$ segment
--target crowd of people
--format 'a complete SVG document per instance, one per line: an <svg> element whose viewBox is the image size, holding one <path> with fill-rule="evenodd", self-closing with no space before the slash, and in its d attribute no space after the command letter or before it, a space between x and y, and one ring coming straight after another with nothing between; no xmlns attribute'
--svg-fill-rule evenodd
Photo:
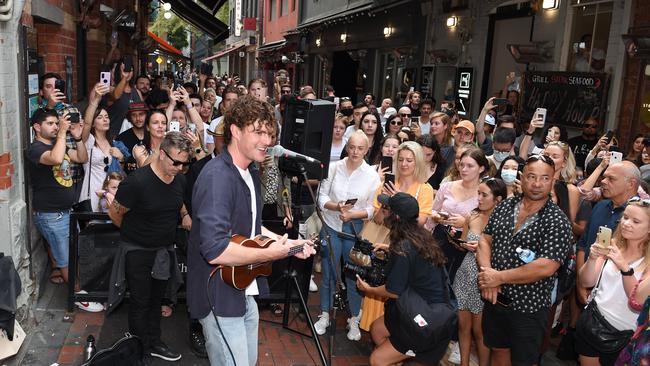
<svg viewBox="0 0 650 366"><path fill-rule="evenodd" d="M159 322L173 310L173 293L181 282L174 246L186 248L188 273L186 283L192 351L209 358L212 365L254 365L257 360L258 308L254 297L269 290L261 277L239 290L213 274L218 269L278 260L293 254L304 259L315 253L310 240L300 237L297 222L306 220L315 205L323 212L320 285L320 311L314 328L320 336L328 331L337 273L344 277L345 298L348 305L347 339L359 342L365 328L376 346L369 359L372 365L397 364L404 361L435 365L450 347L449 362L469 366L471 350L476 349L479 365L538 365L552 334L562 333L562 358L579 359L582 365L613 365L635 329L637 317L650 293L646 255L650 241L650 203L646 179L650 179L650 140L638 135L625 155L614 133L599 133L603 126L595 117L583 121L581 135L570 138L561 120L521 120L517 90L503 90L504 105L489 98L474 120L461 119L451 100L438 102L415 90L400 100L372 96L338 96L330 86L321 97L336 104L327 179L301 183L318 189L316 203L298 194L300 182L279 168L279 159L271 157L266 150L279 142L292 99L315 100L319 94L308 84L295 89L286 70L277 71L273 86L258 78L245 84L236 76L199 74L198 83L135 74L126 61L113 63L111 83L97 82L82 107L70 105L60 88L61 76L51 73L40 76L41 107L30 117L35 139L28 152L34 223L47 243L53 269L49 280L57 284L68 282L69 222L71 209L106 212L122 236L114 262L107 311L115 309L126 289L130 289L129 332L142 338L149 355L173 362L183 356L163 343ZM416 339L400 330L401 298L417 296L426 304L457 303L457 331L445 335L426 333ZM374 251L387 253L386 282L378 286L339 268L351 260L356 235L374 238ZM618 347L601 347L590 315L596 312L622 339ZM251 239L261 234L274 240L265 250L248 249L233 242L235 233ZM86 311L104 311L105 305L94 302L79 302L75 305Z"/></svg>

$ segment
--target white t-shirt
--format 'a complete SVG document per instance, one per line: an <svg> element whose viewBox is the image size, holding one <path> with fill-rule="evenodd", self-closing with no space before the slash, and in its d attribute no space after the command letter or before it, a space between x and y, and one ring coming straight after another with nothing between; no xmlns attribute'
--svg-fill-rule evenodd
<svg viewBox="0 0 650 366"><path fill-rule="evenodd" d="M351 125L347 127L343 137L343 140L344 144L348 142L347 141L352 134L353 133L357 130L355 126L356 125Z"/></svg>
<svg viewBox="0 0 650 366"><path fill-rule="evenodd" d="M345 144L342 140L339 146L335 145L333 141L330 154L330 164L334 162L339 161L340 159L341 154L345 146Z"/></svg>
<svg viewBox="0 0 650 366"><path fill-rule="evenodd" d="M419 124L421 132L422 135L429 134L430 132L431 123L429 122L425 122L427 123L421 123Z"/></svg>
<svg viewBox="0 0 650 366"><path fill-rule="evenodd" d="M210 134L207 133L207 130L210 130L210 132L214 132L219 124L223 123L223 115L212 120L208 126L207 129L204 129L204 139L206 146L208 143L213 144L214 144L214 137Z"/></svg>
<svg viewBox="0 0 650 366"><path fill-rule="evenodd" d="M255 225L257 213L256 198L255 189L252 177L249 170L247 169L244 170L238 167L237 168L243 179L246 183L249 189L251 196L251 209L252 221L251 230L249 238L253 238L255 235ZM259 290L256 281L254 281L246 288L245 293L247 295L253 296L259 294Z"/></svg>

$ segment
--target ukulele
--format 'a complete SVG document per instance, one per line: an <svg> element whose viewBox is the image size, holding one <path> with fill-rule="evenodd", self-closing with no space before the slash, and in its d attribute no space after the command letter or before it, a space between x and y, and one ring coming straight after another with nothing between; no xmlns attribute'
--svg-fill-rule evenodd
<svg viewBox="0 0 650 366"><path fill-rule="evenodd" d="M244 290L259 276L269 276L272 272L272 261L236 266L228 266L224 265L220 266L222 280L227 284L239 290ZM276 240L263 235L259 235L251 239L242 235L234 234L230 242L249 248L263 250ZM302 251L304 244L300 244L289 248L288 256L292 256ZM315 240L313 246L317 245L318 240Z"/></svg>

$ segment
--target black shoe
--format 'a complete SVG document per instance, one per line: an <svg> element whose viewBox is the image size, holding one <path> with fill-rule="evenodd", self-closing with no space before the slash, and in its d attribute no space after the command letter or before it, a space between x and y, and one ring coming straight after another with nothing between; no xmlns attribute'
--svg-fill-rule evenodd
<svg viewBox="0 0 650 366"><path fill-rule="evenodd" d="M189 338L191 349L194 354L199 357L204 358L208 358L208 357L205 345L205 339L201 329L190 329Z"/></svg>
<svg viewBox="0 0 650 366"><path fill-rule="evenodd" d="M181 354L171 350L168 346L161 342L158 345L150 347L149 353L152 357L156 357L168 361L177 361L181 359Z"/></svg>

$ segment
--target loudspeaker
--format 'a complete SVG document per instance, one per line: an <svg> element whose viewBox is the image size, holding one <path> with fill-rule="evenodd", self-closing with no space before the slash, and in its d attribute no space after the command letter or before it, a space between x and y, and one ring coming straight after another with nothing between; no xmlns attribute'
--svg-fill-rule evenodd
<svg viewBox="0 0 650 366"><path fill-rule="evenodd" d="M281 134L281 144L284 148L313 158L321 161L322 165L304 163L309 179L327 179L332 140L333 128L336 105L330 101L322 100L300 100L291 98L287 104ZM298 175L299 169L295 161L288 159L280 158L280 170Z"/></svg>

